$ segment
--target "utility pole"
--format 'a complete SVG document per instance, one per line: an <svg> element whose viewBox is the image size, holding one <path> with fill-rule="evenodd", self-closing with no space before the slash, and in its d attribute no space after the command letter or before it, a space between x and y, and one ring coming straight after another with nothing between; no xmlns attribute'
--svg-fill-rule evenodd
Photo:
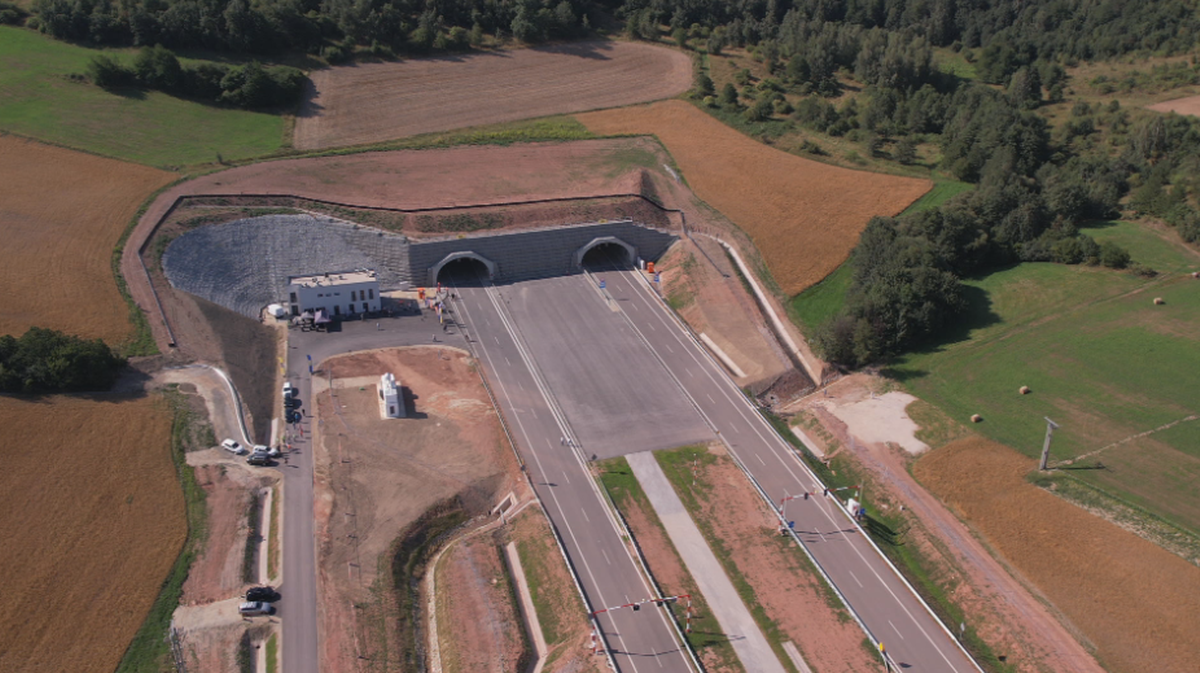
<svg viewBox="0 0 1200 673"><path fill-rule="evenodd" d="M1040 471L1047 471L1050 446L1053 432L1060 426L1047 417L1045 417L1047 424L1047 428L1039 466Z"/></svg>

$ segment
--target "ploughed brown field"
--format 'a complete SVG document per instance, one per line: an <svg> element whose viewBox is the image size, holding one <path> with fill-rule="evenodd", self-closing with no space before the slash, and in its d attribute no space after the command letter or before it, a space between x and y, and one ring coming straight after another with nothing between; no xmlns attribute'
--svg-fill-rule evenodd
<svg viewBox="0 0 1200 673"><path fill-rule="evenodd" d="M596 134L648 134L657 136L673 156L692 190L750 235L782 291L791 297L823 279L847 258L872 215L896 215L931 188L931 181L852 170L828 165L773 149L736 131L684 101L674 100L643 106L578 114L577 119Z"/></svg>
<svg viewBox="0 0 1200 673"><path fill-rule="evenodd" d="M1147 109L1159 112L1173 112L1184 115L1200 116L1200 96L1193 96L1166 101L1148 106Z"/></svg>
<svg viewBox="0 0 1200 673"><path fill-rule="evenodd" d="M593 41L526 49L487 51L436 58L356 65L317 71L311 75L315 93L296 117L294 146L303 150L370 143L425 133L631 104L676 96L690 88L692 73L691 59L684 52L644 43Z"/></svg>
<svg viewBox="0 0 1200 673"><path fill-rule="evenodd" d="M127 307L120 298L113 276L110 252L139 206L154 190L174 179L170 173L0 134L0 238L3 242L5 263L0 266L0 285L5 291L5 305L0 314L0 334L20 335L31 326L47 327L91 338L104 338L110 345L127 339L131 331Z"/></svg>
<svg viewBox="0 0 1200 673"><path fill-rule="evenodd" d="M996 551L1051 601L1096 648L1097 659L1106 669L1118 673L1146 672L1181 673L1196 671L1200 645L1200 568L1125 530L1025 481L1025 475L1036 468L1036 462L1005 446L977 437L958 440L921 458L913 467L914 476L973 526Z"/></svg>
<svg viewBox="0 0 1200 673"><path fill-rule="evenodd" d="M154 601L187 535L183 498L169 453L170 415L161 402L149 397L51 397L26 400L0 396L0 423L5 435L0 447L0 499L0 541L0 576L4 585L0 607L0 670L9 673L59 671L108 673L114 670Z"/></svg>

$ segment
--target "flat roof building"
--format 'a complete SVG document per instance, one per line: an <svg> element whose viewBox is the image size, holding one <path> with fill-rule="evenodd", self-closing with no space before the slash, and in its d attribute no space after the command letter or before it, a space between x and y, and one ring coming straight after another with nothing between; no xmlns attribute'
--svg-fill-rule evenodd
<svg viewBox="0 0 1200 673"><path fill-rule="evenodd" d="M324 310L325 314L334 317L355 317L380 311L381 305L379 282L375 271L369 270L350 271L288 277L288 301L291 315L298 316L304 313Z"/></svg>

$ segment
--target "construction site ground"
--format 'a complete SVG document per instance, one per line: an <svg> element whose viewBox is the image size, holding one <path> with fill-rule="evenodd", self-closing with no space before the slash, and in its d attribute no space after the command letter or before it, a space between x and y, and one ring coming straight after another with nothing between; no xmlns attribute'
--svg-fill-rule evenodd
<svg viewBox="0 0 1200 673"><path fill-rule="evenodd" d="M529 497L517 463L471 358L460 350L441 347L415 347L354 353L327 361L322 368L332 373L332 386L314 387L318 433L314 456L321 616L323 671L360 671L360 654L382 663L396 644L392 640L392 566L389 550L400 533L434 504L457 496L471 515L485 515L511 492L518 499ZM381 373L393 372L405 393L408 418L381 419L377 386ZM450 603L471 613L478 607L469 600L457 600L457 591L470 591L476 581L488 585L494 576L489 566L481 562L464 566L464 580L474 571L479 577L468 582L440 584L449 594ZM480 636L496 635L497 643L477 642L476 647L503 651L521 629L520 622L508 622ZM467 619L466 615L450 612L451 623Z"/></svg>

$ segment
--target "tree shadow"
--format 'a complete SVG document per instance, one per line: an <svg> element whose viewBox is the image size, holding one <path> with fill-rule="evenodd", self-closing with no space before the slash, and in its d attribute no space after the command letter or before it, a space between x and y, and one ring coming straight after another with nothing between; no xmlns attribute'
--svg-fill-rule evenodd
<svg viewBox="0 0 1200 673"><path fill-rule="evenodd" d="M986 290L972 285L962 285L962 294L965 309L936 336L912 349L911 354L925 355L942 352L952 345L970 340L974 332L1001 322L1001 317L993 310L991 298ZM908 357L902 357L896 362L882 369L883 375L903 383L912 380L924 377L928 372L919 368L908 366ZM997 268L993 272L1002 270Z"/></svg>

